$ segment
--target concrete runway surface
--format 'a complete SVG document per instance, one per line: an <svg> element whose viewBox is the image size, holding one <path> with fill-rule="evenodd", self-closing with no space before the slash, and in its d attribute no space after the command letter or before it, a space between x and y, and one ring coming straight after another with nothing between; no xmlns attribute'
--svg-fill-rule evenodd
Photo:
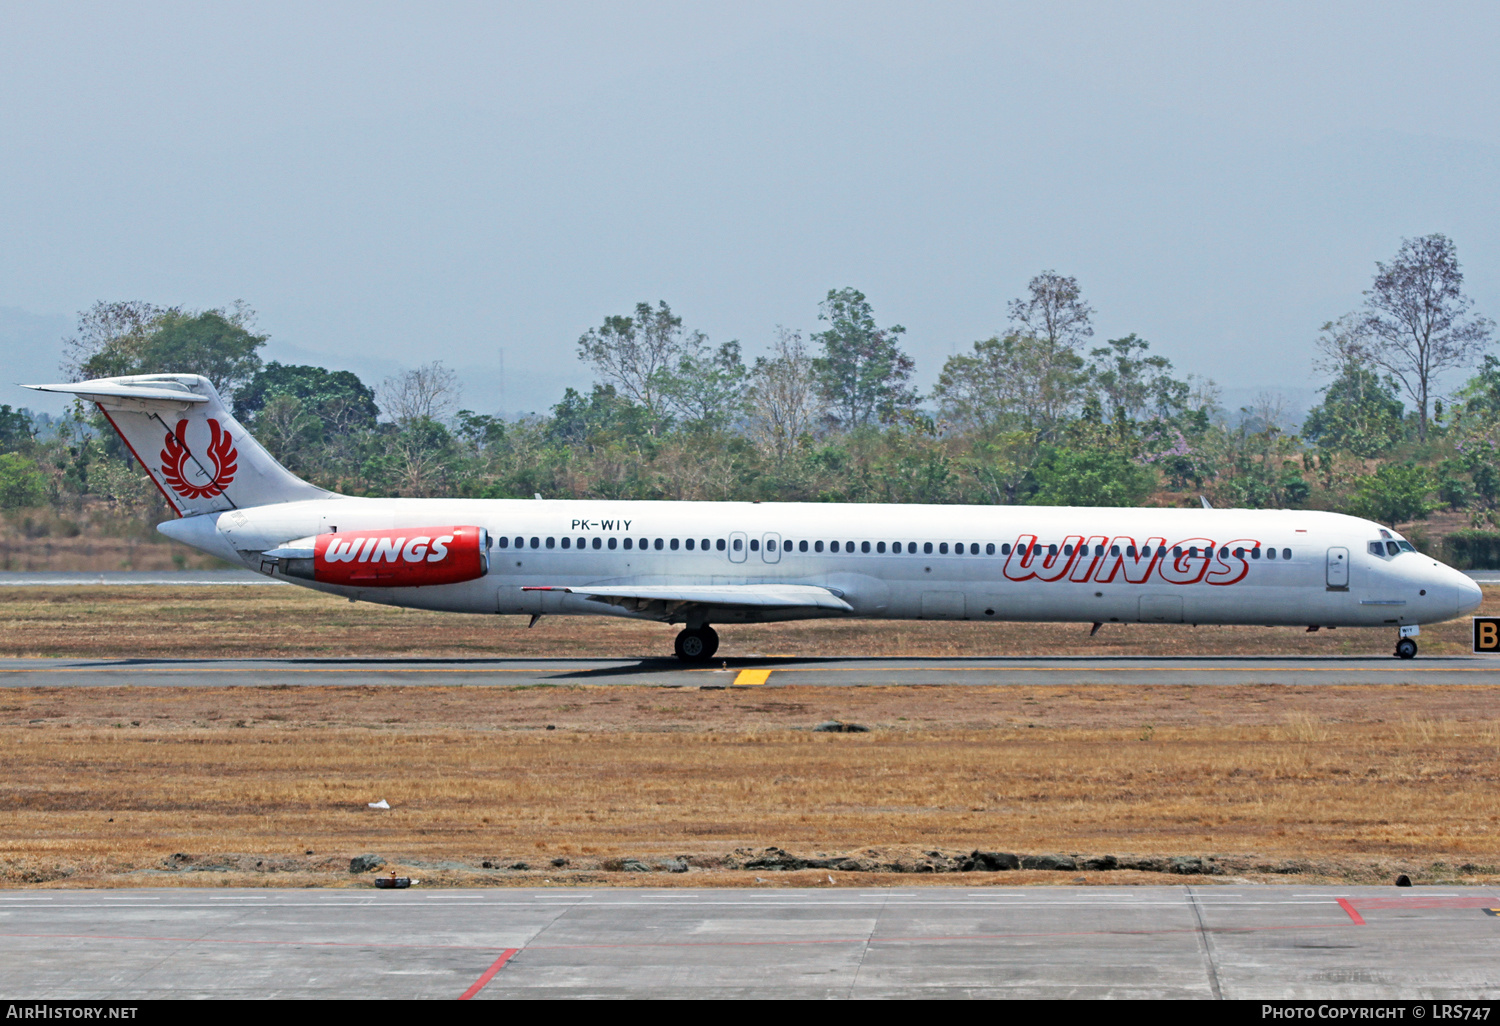
<svg viewBox="0 0 1500 1026"><path fill-rule="evenodd" d="M17 999L220 997L274 998L738 997L1401 998L1500 998L1500 891L1493 889L1319 888L1236 886L844 889L513 889L421 891L168 889L121 891L8 891L0 895L0 995Z"/></svg>
<svg viewBox="0 0 1500 1026"><path fill-rule="evenodd" d="M1129 657L813 659L773 657L714 660L708 667L685 667L676 660L520 659L339 660L331 659L204 660L130 659L0 659L0 686L185 686L382 685L411 686L627 685L690 687L817 685L1206 684L1500 684L1500 656L1422 657L1408 661L1387 657Z"/></svg>

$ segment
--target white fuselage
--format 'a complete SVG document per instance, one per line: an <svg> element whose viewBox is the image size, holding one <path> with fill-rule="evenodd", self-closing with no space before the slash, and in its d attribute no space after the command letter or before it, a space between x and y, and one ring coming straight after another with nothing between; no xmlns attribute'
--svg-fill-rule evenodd
<svg viewBox="0 0 1500 1026"><path fill-rule="evenodd" d="M1177 509L561 500L372 499L331 497L192 516L160 526L163 533L256 570L260 553L297 539L334 532L387 530L436 524L471 524L489 531L489 573L475 581L430 587L366 588L293 581L350 598L427 609L492 613L618 615L679 622L748 622L842 615L871 618L1349 626L1415 625L1454 618L1478 606L1481 591L1464 575L1411 549L1370 521L1326 512ZM816 609L634 608L564 591L570 586L814 585L842 598L853 613Z"/></svg>

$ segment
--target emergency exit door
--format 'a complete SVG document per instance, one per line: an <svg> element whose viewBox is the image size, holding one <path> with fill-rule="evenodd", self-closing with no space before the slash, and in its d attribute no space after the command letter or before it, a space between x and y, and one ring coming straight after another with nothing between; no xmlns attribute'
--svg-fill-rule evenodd
<svg viewBox="0 0 1500 1026"><path fill-rule="evenodd" d="M1347 589L1349 585L1349 549L1342 547L1330 547L1327 552L1326 581L1329 589Z"/></svg>

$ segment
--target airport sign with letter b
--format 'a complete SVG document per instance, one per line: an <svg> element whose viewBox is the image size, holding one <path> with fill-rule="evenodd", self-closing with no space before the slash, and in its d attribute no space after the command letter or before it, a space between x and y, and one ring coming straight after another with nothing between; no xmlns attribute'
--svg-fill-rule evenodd
<svg viewBox="0 0 1500 1026"><path fill-rule="evenodd" d="M1473 617L1473 652L1478 653L1500 653L1500 617Z"/></svg>

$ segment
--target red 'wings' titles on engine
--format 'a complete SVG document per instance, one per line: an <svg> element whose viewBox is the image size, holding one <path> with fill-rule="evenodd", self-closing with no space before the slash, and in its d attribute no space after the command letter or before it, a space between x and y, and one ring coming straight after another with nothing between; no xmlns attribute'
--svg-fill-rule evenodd
<svg viewBox="0 0 1500 1026"><path fill-rule="evenodd" d="M484 577L488 569L488 538L485 529L473 526L449 526L335 533L316 537L311 577L318 582L359 587L405 587L453 584Z"/></svg>

